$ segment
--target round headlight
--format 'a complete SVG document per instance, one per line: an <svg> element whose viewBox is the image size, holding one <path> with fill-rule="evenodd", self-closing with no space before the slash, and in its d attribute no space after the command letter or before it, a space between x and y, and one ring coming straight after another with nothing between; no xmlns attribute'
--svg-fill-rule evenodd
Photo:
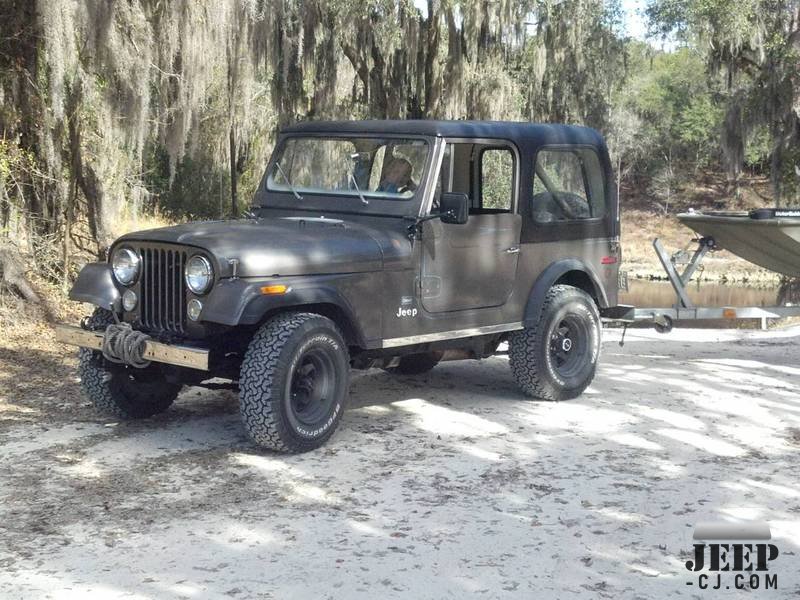
<svg viewBox="0 0 800 600"><path fill-rule="evenodd" d="M213 270L211 264L208 259L200 255L194 255L187 263L185 270L185 280L188 287L194 294L203 294L209 289L213 281Z"/></svg>
<svg viewBox="0 0 800 600"><path fill-rule="evenodd" d="M118 282L124 285L129 285L134 282L138 274L140 266L140 259L137 253L130 248L120 248L114 251L112 259L112 268L114 275Z"/></svg>
<svg viewBox="0 0 800 600"><path fill-rule="evenodd" d="M192 299L188 302L187 309L187 314L189 318L193 321L197 321L199 319L202 308L202 303L197 299Z"/></svg>
<svg viewBox="0 0 800 600"><path fill-rule="evenodd" d="M125 311L130 312L134 310L136 306L138 299L135 293L130 289L126 289L122 296L122 304Z"/></svg>

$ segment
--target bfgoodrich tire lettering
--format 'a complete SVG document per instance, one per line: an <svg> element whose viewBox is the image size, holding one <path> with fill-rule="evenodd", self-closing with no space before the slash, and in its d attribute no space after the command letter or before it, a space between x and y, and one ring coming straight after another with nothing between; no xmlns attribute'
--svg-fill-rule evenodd
<svg viewBox="0 0 800 600"><path fill-rule="evenodd" d="M340 421L348 388L349 372L349 357L346 345L336 325L326 317L311 313L285 313L272 318L258 330L251 341L241 367L240 382L240 406L244 427L250 438L259 445L282 452L305 452L319 447L330 438Z"/></svg>
<svg viewBox="0 0 800 600"><path fill-rule="evenodd" d="M550 400L564 400L577 397L588 387L594 377L600 349L601 327L598 309L590 296L580 289L566 285L555 285L548 291L538 322L533 326L514 333L509 337L509 361L514 378L522 391L530 396Z"/></svg>
<svg viewBox="0 0 800 600"><path fill-rule="evenodd" d="M135 419L146 418L163 412L169 408L177 396L182 386L167 382L156 366L139 369L106 361L100 352L82 348L79 352L79 372L84 392L98 410L120 419ZM97 308L87 323L91 329L102 329L114 322L113 316L109 310Z"/></svg>

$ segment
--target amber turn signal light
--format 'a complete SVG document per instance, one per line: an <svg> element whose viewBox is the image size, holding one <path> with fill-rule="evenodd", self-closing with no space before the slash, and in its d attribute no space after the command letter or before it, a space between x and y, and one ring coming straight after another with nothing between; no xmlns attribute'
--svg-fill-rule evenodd
<svg viewBox="0 0 800 600"><path fill-rule="evenodd" d="M289 291L289 287L283 284L276 284L274 285L270 285L264 286L260 288L261 293L265 295L279 295L284 294Z"/></svg>

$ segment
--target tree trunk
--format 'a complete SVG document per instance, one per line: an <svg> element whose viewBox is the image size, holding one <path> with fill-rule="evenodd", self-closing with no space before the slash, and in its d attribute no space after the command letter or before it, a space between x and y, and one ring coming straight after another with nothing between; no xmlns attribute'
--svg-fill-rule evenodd
<svg viewBox="0 0 800 600"><path fill-rule="evenodd" d="M423 109L424 113L423 117L430 117L436 114L436 107L440 99L440 92L438 88L435 67L438 54L440 35L440 29L438 21L438 15L436 12L436 6L433 0L428 0L428 16L424 24L424 28L426 35L426 42L424 46L425 57L424 60L424 96Z"/></svg>
<svg viewBox="0 0 800 600"><path fill-rule="evenodd" d="M65 295L68 291L70 280L70 266L71 240L70 235L74 221L74 215L78 189L77 180L73 176L70 186L70 190L65 209L64 220L64 229L62 245L62 264L63 268L62 279L62 290Z"/></svg>
<svg viewBox="0 0 800 600"><path fill-rule="evenodd" d="M740 97L733 97L730 102L724 119L721 142L726 173L726 195L738 199L740 195L740 179L744 156L744 140L742 106Z"/></svg>
<svg viewBox="0 0 800 600"><path fill-rule="evenodd" d="M237 154L235 133L233 123L231 123L229 134L230 171L231 185L231 218L236 218L238 211L237 184Z"/></svg>
<svg viewBox="0 0 800 600"><path fill-rule="evenodd" d="M19 295L24 300L41 308L43 311L48 321L55 321L55 315L51 306L35 291L34 287L28 280L25 275L25 271L20 260L15 252L9 247L0 247L0 282L7 287Z"/></svg>
<svg viewBox="0 0 800 600"><path fill-rule="evenodd" d="M104 186L93 167L87 164L79 171L77 182L87 201L87 214L91 233L98 246L97 256L101 259L105 257L107 249L112 241L109 227L104 214L105 191Z"/></svg>

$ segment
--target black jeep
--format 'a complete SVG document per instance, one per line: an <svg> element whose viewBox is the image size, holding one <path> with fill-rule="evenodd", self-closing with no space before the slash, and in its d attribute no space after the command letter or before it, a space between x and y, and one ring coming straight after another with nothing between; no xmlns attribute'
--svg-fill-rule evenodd
<svg viewBox="0 0 800 600"><path fill-rule="evenodd" d="M109 263L91 263L82 270L69 297L98 307L81 327L59 326L58 339L81 347L79 368L84 389L96 406L121 418L147 417L168 409L183 385L195 385L216 377L239 383L241 412L246 431L256 443L279 451L300 452L319 447L334 433L346 401L350 369L378 368L405 375L422 374L445 360L487 358L508 341L511 372L525 395L557 401L579 396L593 379L600 349L601 315L615 312L620 255L617 200L606 146L597 131L581 127L519 123L443 121L306 122L282 130L249 214L241 220L194 223L124 235L112 245Z"/></svg>

